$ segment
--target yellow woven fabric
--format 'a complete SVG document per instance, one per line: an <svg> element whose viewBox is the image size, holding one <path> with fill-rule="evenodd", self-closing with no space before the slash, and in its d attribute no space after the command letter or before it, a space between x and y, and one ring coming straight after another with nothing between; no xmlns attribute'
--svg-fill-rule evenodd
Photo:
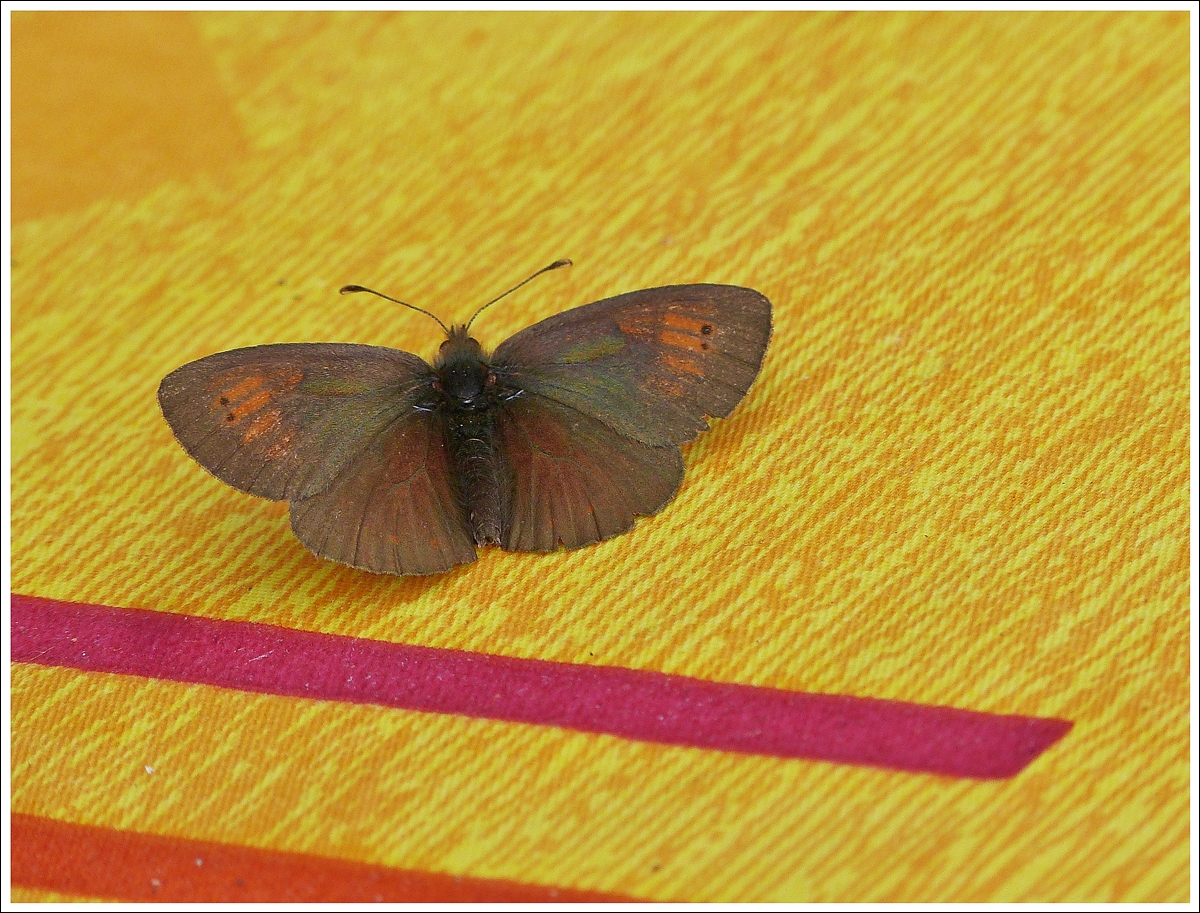
<svg viewBox="0 0 1200 913"><path fill-rule="evenodd" d="M304 852L393 866L609 891L662 900L1011 900L1186 901L1188 893L1188 549L1189 39L1186 13L921 14L13 14L12 586L15 592L505 655L656 670L714 680L1073 719L1075 730L1014 780L980 782L648 744L542 727L296 699L25 664L13 666L12 811L73 822ZM359 341L433 355L442 335L428 318L376 299L338 297L341 284L366 283L457 321L534 269L564 255L576 261L489 310L473 329L486 346L567 307L634 289L685 282L727 282L759 289L775 304L775 333L761 375L738 410L685 450L687 476L675 502L626 536L577 552L539 556L487 551L477 563L431 579L382 578L314 558L289 533L286 506L241 495L201 471L175 442L154 400L162 376L208 353L272 341Z"/></svg>

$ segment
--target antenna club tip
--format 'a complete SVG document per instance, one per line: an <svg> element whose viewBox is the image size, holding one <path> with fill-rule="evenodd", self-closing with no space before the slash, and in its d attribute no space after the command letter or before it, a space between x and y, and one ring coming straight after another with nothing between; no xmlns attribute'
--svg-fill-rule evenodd
<svg viewBox="0 0 1200 913"><path fill-rule="evenodd" d="M364 287L356 285L347 285L339 288L339 293L343 295L358 292L367 291Z"/></svg>
<svg viewBox="0 0 1200 913"><path fill-rule="evenodd" d="M573 265L573 261L569 259L564 258L556 261L551 265L550 269L555 269L565 267L569 267Z"/></svg>

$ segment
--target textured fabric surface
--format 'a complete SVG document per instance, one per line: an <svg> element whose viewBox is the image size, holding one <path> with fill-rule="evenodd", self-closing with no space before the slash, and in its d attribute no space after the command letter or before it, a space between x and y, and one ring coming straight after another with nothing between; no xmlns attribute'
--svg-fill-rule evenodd
<svg viewBox="0 0 1200 913"><path fill-rule="evenodd" d="M522 885L435 873L413 872L334 859L85 826L18 814L12 817L14 869L30 883L50 883L59 888L55 900L80 899L88 894L161 903L223 901L247 903L318 902L365 903L382 901L418 903L449 902L535 903L540 902L618 902L629 899L615 895Z"/></svg>
<svg viewBox="0 0 1200 913"><path fill-rule="evenodd" d="M14 14L13 21L12 587L17 594L512 658L646 671L708 681L1073 721L1074 729L1014 778L985 781L655 743L591 732L28 662L13 663L12 807L28 833L104 838L129 846L218 846L242 861L320 859L326 870L412 873L426 887L445 875L522 892L545 887L665 900L1186 900L1188 889L1188 22L1186 14ZM692 281L755 287L774 302L774 334L761 375L740 407L685 450L686 476L676 501L626 535L583 551L538 556L492 551L435 579L382 578L314 558L289 533L286 506L241 495L201 471L172 439L153 396L165 373L208 353L267 342L350 340L433 355L441 333L429 319L382 301L338 297L339 285L365 283L455 320L560 255L576 261L489 310L473 329L487 347L562 309L632 289ZM15 878L14 899L112 895L96 889Z"/></svg>

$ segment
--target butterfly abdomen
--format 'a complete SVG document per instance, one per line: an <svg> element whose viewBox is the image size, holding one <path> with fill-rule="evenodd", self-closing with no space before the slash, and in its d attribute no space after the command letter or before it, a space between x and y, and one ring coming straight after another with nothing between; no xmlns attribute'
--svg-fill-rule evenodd
<svg viewBox="0 0 1200 913"><path fill-rule="evenodd" d="M506 466L497 444L495 414L489 410L458 414L451 410L445 416L445 431L451 458L456 469L454 474L455 490L476 545L499 544L504 527Z"/></svg>

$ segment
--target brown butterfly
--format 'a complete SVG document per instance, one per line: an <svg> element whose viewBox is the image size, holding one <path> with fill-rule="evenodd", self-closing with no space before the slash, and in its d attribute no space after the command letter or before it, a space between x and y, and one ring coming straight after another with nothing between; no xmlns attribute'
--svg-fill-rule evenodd
<svg viewBox="0 0 1200 913"><path fill-rule="evenodd" d="M433 366L409 352L357 344L276 344L214 354L174 370L161 382L157 400L180 445L205 469L229 485L254 496L290 502L291 525L300 542L319 556L377 573L425 575L476 560L476 547L496 543L505 550L541 552L591 545L631 529L637 516L656 514L674 497L684 469L679 446L708 428L706 417L726 417L741 400L759 371L772 330L770 301L754 290L727 285L691 284L636 291L571 309L518 332L488 356L468 331L474 319L449 328ZM504 294L509 294L545 271L570 264L566 260L551 264ZM372 290L349 285L342 292Z"/></svg>

